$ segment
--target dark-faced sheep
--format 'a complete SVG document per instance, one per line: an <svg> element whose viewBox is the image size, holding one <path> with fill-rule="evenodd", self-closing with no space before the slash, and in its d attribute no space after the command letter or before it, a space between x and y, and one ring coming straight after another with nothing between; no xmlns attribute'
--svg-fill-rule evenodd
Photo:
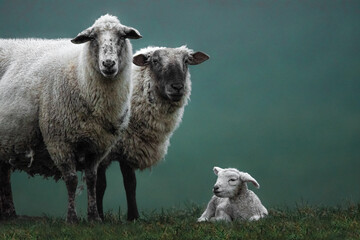
<svg viewBox="0 0 360 240"><path fill-rule="evenodd" d="M167 152L171 136L180 123L191 92L191 82L188 66L200 64L210 58L202 52L195 52L183 46L178 48L150 47L140 50L134 55L133 62L136 66L133 67L132 74L134 87L131 99L131 107L132 111L128 127L126 128L123 136L112 151L99 167L97 186L97 191L98 209L101 217L103 217L103 210L102 201L106 186L106 180L105 171L112 161L119 161L121 170L122 171L128 206L128 220L132 220L139 217L136 201L136 181L135 170L138 169L142 170L153 166L163 159Z"/></svg>
<svg viewBox="0 0 360 240"><path fill-rule="evenodd" d="M128 39L136 39L141 37L138 30L122 25L115 16L105 15L96 20L92 27L85 30L73 39L45 40L38 39L0 40L0 200L0 217L9 218L16 216L11 194L10 175L12 169L23 170L32 175L37 174L61 178L65 181L68 193L68 202L67 221L72 222L77 221L75 206L75 193L78 181L76 171L80 170L85 172L88 195L88 220L100 220L97 209L95 190L98 166L121 135L121 130L127 126L130 112L130 97L132 89L131 76L132 47Z"/></svg>

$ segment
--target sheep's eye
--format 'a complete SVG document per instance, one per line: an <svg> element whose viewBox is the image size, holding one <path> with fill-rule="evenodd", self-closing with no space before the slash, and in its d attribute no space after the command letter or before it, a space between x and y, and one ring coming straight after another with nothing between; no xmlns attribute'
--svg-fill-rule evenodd
<svg viewBox="0 0 360 240"><path fill-rule="evenodd" d="M93 36L89 36L90 42L93 44L98 45L98 42L96 36L92 35Z"/></svg>
<svg viewBox="0 0 360 240"><path fill-rule="evenodd" d="M229 179L229 182L234 182L238 179Z"/></svg>
<svg viewBox="0 0 360 240"><path fill-rule="evenodd" d="M152 61L155 65L159 63L159 60L157 59L152 59Z"/></svg>
<svg viewBox="0 0 360 240"><path fill-rule="evenodd" d="M89 35L89 37L91 41L96 40L96 34L93 34Z"/></svg>

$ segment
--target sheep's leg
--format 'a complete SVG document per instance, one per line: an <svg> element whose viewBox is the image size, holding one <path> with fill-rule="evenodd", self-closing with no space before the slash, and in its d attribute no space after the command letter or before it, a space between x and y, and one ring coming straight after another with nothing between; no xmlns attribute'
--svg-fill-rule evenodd
<svg viewBox="0 0 360 240"><path fill-rule="evenodd" d="M217 208L215 213L215 217L214 217L209 220L213 222L216 221L224 221L231 222L232 220L230 216L224 211L225 210L221 208Z"/></svg>
<svg viewBox="0 0 360 240"><path fill-rule="evenodd" d="M249 221L255 221L259 220L262 216L260 215L255 215L251 217L250 216Z"/></svg>
<svg viewBox="0 0 360 240"><path fill-rule="evenodd" d="M120 161L120 166L122 173L123 177L123 181L126 193L127 203L128 208L127 221L131 221L135 220L139 218L139 215L136 200L136 179L135 170L131 167L125 162L124 161Z"/></svg>
<svg viewBox="0 0 360 240"><path fill-rule="evenodd" d="M2 207L2 202L1 193L1 189L0 191L0 221L1 221L3 217L1 216L3 215L2 212L3 212Z"/></svg>
<svg viewBox="0 0 360 240"><path fill-rule="evenodd" d="M97 171L97 167L90 167L85 169L85 174L87 187L88 201L88 220L91 221L97 221L101 222L101 219L98 212L96 200L96 189Z"/></svg>
<svg viewBox="0 0 360 240"><path fill-rule="evenodd" d="M0 205L1 203L0 210L0 218L8 219L15 218L16 214L12 196L11 181L11 169L9 165L5 164L0 164Z"/></svg>
<svg viewBox="0 0 360 240"><path fill-rule="evenodd" d="M69 162L68 164L64 164L59 168L61 171L67 188L68 194L68 205L67 218L67 222L74 223L74 222L78 222L78 220L75 207L75 195L77 187L78 182L78 178L76 173L75 166L70 166Z"/></svg>
<svg viewBox="0 0 360 240"><path fill-rule="evenodd" d="M213 197L208 204L206 209L203 213L198 219L197 221L200 222L209 221L211 217L214 217L215 215L216 206L215 203L215 197Z"/></svg>
<svg viewBox="0 0 360 240"><path fill-rule="evenodd" d="M97 173L96 190L96 197L98 213L102 220L104 220L103 205L103 199L105 191L107 186L106 177L106 167L99 166Z"/></svg>

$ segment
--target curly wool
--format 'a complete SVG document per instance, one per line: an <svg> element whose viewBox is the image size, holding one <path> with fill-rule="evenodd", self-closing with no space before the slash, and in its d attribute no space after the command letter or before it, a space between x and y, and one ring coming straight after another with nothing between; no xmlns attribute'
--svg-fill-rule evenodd
<svg viewBox="0 0 360 240"><path fill-rule="evenodd" d="M133 85L133 92L131 100L131 107L132 111L128 127L125 130L121 139L108 157L109 160L114 159L117 155L121 155L121 161L127 161L129 165L136 169L142 170L154 166L164 158L170 143L170 139L173 133L179 125L183 117L184 109L188 102L191 92L191 83L189 70L186 74L185 95L179 102L173 102L165 101L155 93L152 82L154 81L150 71L147 67L134 66L132 71ZM161 47L147 47L136 52L135 55L140 54L148 54L157 50L167 48ZM177 51L189 54L194 52L185 46L176 49Z"/></svg>

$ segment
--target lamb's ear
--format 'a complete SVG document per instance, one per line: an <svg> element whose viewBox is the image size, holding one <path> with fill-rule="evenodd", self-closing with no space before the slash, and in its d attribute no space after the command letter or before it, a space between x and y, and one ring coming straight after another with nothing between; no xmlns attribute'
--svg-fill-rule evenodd
<svg viewBox="0 0 360 240"><path fill-rule="evenodd" d="M244 182L249 182L253 183L253 185L257 188L261 187L260 186L256 180L249 174L244 172L240 172L240 179Z"/></svg>
<svg viewBox="0 0 360 240"><path fill-rule="evenodd" d="M144 66L148 64L148 58L149 56L142 54L137 54L139 55L135 55L133 58L133 63L138 66Z"/></svg>
<svg viewBox="0 0 360 240"><path fill-rule="evenodd" d="M206 54L202 52L194 52L196 53L191 53L189 58L188 60L188 64L191 65L196 65L201 63L209 59L210 57Z"/></svg>
<svg viewBox="0 0 360 240"><path fill-rule="evenodd" d="M126 27L124 31L125 35L124 37L126 38L133 39L137 39L142 38L142 37L138 30L134 29L135 28Z"/></svg>
<svg viewBox="0 0 360 240"><path fill-rule="evenodd" d="M92 33L92 28L87 28L89 29L86 29L80 33L74 38L70 41L75 44L81 44L89 41L93 39L94 39L94 37Z"/></svg>
<svg viewBox="0 0 360 240"><path fill-rule="evenodd" d="M216 176L217 174L218 176L218 173L223 169L219 167L214 166L216 167L213 168L213 170Z"/></svg>

